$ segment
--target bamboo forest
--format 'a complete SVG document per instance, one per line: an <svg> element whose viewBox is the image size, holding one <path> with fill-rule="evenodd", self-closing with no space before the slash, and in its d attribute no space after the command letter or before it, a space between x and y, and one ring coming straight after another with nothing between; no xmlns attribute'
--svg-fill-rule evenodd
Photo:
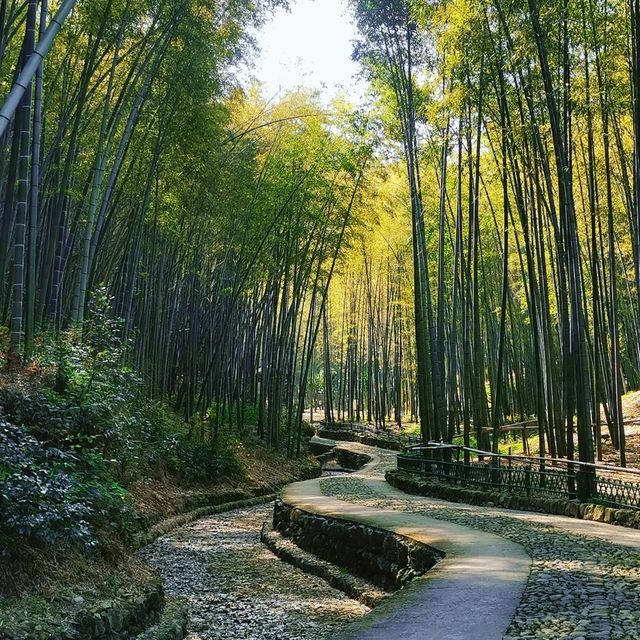
<svg viewBox="0 0 640 640"><path fill-rule="evenodd" d="M0 0L0 640L347 640L640 640L640 0Z"/></svg>

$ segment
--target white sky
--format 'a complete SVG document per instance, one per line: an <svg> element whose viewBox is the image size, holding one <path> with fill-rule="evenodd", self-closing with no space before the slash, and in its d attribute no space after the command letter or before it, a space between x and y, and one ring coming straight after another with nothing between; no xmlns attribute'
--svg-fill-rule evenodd
<svg viewBox="0 0 640 640"><path fill-rule="evenodd" d="M367 84L356 76L360 66L351 60L352 42L356 36L356 28L347 0L290 0L290 11L278 9L257 35L259 51L249 72L251 76L263 83L263 95L268 98L294 90L302 86L319 91L323 103L327 104L338 95L343 95L355 105L363 102Z"/></svg>

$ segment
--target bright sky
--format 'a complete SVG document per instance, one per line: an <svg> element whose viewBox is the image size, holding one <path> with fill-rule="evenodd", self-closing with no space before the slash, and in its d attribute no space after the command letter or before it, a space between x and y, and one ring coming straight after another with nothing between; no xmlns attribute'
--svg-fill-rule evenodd
<svg viewBox="0 0 640 640"><path fill-rule="evenodd" d="M319 91L323 102L327 104L340 93L356 104L363 102L366 83L356 77L360 66L351 60L352 42L356 36L356 29L347 0L290 0L290 11L279 9L256 37L260 51L250 74L264 84L263 95L268 98L294 90L302 86Z"/></svg>

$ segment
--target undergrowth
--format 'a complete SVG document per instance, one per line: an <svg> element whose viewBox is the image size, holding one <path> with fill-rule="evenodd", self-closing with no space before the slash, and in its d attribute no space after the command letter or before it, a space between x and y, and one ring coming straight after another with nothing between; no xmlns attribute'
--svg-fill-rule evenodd
<svg viewBox="0 0 640 640"><path fill-rule="evenodd" d="M199 424L188 424L165 405L150 401L142 380L128 363L128 343L122 339L122 324L109 316L107 295L94 296L82 333L74 329L60 336L44 335L38 340L36 360L26 369L6 371L0 377L0 574L0 595L10 595L32 587L38 565L54 566L60 555L85 558L96 566L123 555L137 532L146 526L145 519L136 511L129 489L142 478L172 478L172 482L189 486L196 484L210 485L223 477L241 480L245 471L237 455L237 441L222 429L215 438L201 438Z"/></svg>

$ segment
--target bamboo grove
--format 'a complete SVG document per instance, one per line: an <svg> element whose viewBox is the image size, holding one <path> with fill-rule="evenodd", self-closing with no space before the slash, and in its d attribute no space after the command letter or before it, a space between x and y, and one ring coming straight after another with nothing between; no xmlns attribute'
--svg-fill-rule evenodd
<svg viewBox="0 0 640 640"><path fill-rule="evenodd" d="M258 435L270 444L294 452L299 448L304 398L327 290L345 234L350 227L368 151L357 139L347 115L326 116L311 96L297 93L270 105L254 90L241 90L233 75L235 66L252 50L251 33L278 3L237 0L93 0L77 3L22 98L0 142L0 311L6 328L6 361L9 368L37 357L39 345L84 328L94 299L107 299L112 317L120 322L120 340L130 345L128 358L144 378L152 397L170 403L188 419L197 414L201 438L215 438L221 425L234 428L242 436L257 422ZM2 0L0 7L0 76L4 94L12 87L62 6L43 0Z"/></svg>
<svg viewBox="0 0 640 640"><path fill-rule="evenodd" d="M281 2L249 0L107 0L49 3L45 0L0 0L0 82L5 96L45 38L55 12L70 3L73 10L26 89L0 140L0 301L8 367L37 358L38 344L83 329L94 297L104 296L151 394L189 417L200 415L201 438L215 438L220 428L256 433L272 446L299 451L304 410L322 407L327 420L366 421L382 426L418 422L424 440L461 441L497 451L500 425L536 418L540 455L592 461L601 455L602 435L609 437L626 464L621 395L640 386L640 5L634 0L349 0L360 33L353 51L371 85L371 103L358 111L338 101L329 109L304 91L266 102L257 88L241 88L235 77L238 61L252 56L251 34Z"/></svg>
<svg viewBox="0 0 640 640"><path fill-rule="evenodd" d="M540 454L591 462L601 454L601 435L609 436L625 465L625 446L620 395L639 386L639 252L640 142L639 13L637 1L585 0L453 0L434 3L400 0L385 2L353 1L361 36L355 50L378 95L378 122L394 165L380 196L387 206L404 212L406 223L401 234L386 233L383 213L372 219L369 233L385 235L385 254L367 251L341 286L346 289L329 322L332 398L340 415L369 418L379 423L419 418L423 439L451 441L459 434L468 447L473 436L481 449L497 450L500 425L536 417ZM398 197L398 171L404 172L404 195Z"/></svg>

